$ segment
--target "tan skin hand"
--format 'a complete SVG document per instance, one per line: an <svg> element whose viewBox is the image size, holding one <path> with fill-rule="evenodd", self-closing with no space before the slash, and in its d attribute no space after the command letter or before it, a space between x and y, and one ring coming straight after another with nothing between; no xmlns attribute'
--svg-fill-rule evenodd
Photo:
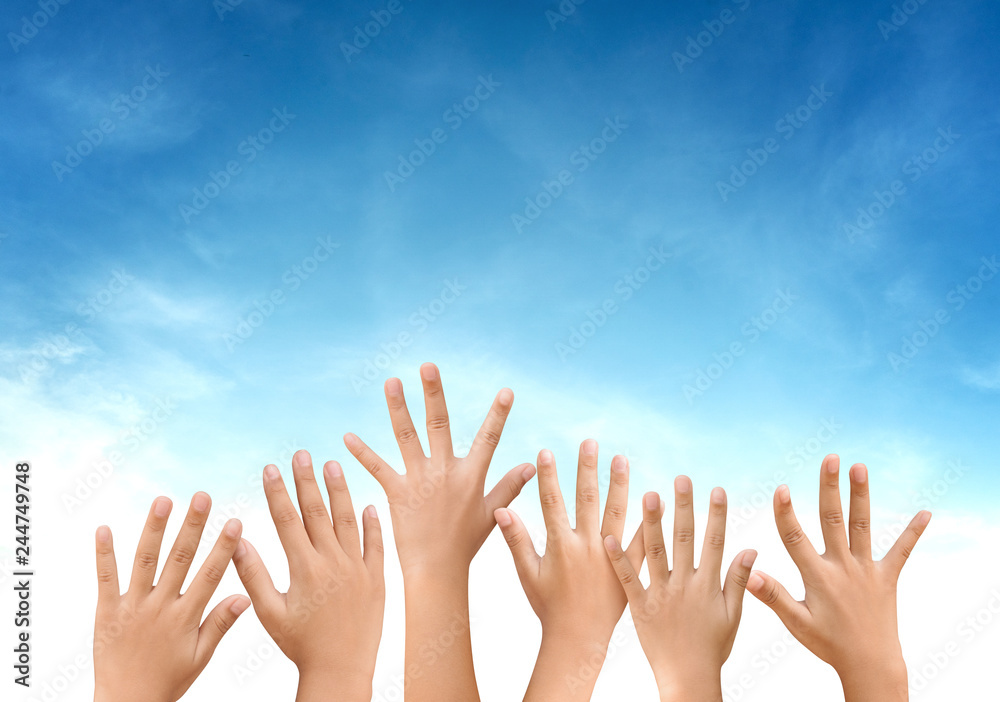
<svg viewBox="0 0 1000 702"><path fill-rule="evenodd" d="M739 553L731 564L723 588L721 580L726 521L726 494L721 488L715 488L711 495L709 516L699 567L694 567L694 542L695 526L691 480L684 475L675 479L675 502L673 544L674 568L669 568L661 521L661 500L655 492L644 495L642 529L650 580L648 588L642 585L632 559L627 558L614 538L605 538L605 545L626 594L639 640L651 666L663 701L717 702L722 699L721 668L731 652L741 617L744 588L757 552L748 549Z"/></svg>
<svg viewBox="0 0 1000 702"><path fill-rule="evenodd" d="M99 582L94 644L95 702L175 702L185 693L205 667L223 636L251 603L245 596L233 595L222 600L202 623L202 616L219 583L238 544L242 527L238 520L229 519L210 553L185 592L180 592L199 544L210 511L211 501L207 493L196 494L158 581L154 582L163 535L172 505L167 497L158 497L153 503L138 545L128 591L121 595L111 532L105 525L96 532L97 573Z"/></svg>
<svg viewBox="0 0 1000 702"><path fill-rule="evenodd" d="M512 553L517 572L527 597L542 626L542 645L524 700L589 700L614 629L624 610L626 597L604 549L603 540L605 536L621 540L625 520L628 492L628 463L624 456L615 456L611 465L611 478L603 520L599 511L598 448L596 440L586 440L581 445L578 462L576 498L576 526L571 527L560 489L553 454L545 449L537 455L539 494L547 536L544 556L539 556L522 521L511 509L497 509L495 515ZM637 533L629 550L633 566L639 568L642 560L642 536Z"/></svg>
<svg viewBox="0 0 1000 702"><path fill-rule="evenodd" d="M330 504L329 513L315 477L310 453L300 450L293 456L293 474L301 516L301 520L276 466L268 465L264 471L264 489L270 512L289 563L290 581L288 593L279 593L255 548L244 539L234 554L234 562L264 628L299 671L298 702L310 700L370 700L372 692L372 681L382 629L385 598L381 528L373 506L364 509L364 549L347 484L340 465L334 461L326 462L323 472Z"/></svg>
<svg viewBox="0 0 1000 702"><path fill-rule="evenodd" d="M344 435L345 446L382 486L388 498L395 542L403 574L406 605L405 695L408 702L469 702L479 699L472 656L468 593L470 563L496 524L493 511L509 504L535 472L533 466L524 463L509 471L484 498L487 472L513 401L510 389L500 390L466 457L454 456L449 419L440 374L435 364L426 363L420 368L426 411L426 426L430 455L425 455L407 408L400 380L393 377L385 382L385 393L392 426L405 468L404 475L396 472L355 434Z"/></svg>
<svg viewBox="0 0 1000 702"><path fill-rule="evenodd" d="M929 521L931 512L920 511L881 561L872 561L868 473L864 464L855 464L850 471L851 494L849 525L845 532L839 487L839 457L832 453L823 460L820 481L820 514L826 552L820 556L806 537L793 512L788 486L779 486L774 497L775 524L789 553L802 575L805 586L805 601L795 601L780 583L764 573L753 572L747 588L777 614L792 634L821 659L833 666L843 682L847 702L890 702L907 699L907 677L898 634L896 614L896 589L899 573Z"/></svg>

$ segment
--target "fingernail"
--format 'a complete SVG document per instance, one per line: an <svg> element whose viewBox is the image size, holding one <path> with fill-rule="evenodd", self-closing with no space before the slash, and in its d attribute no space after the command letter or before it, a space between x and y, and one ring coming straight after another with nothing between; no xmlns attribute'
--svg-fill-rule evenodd
<svg viewBox="0 0 1000 702"><path fill-rule="evenodd" d="M553 460L553 455L551 451L544 448L539 454L539 464L550 464Z"/></svg>
<svg viewBox="0 0 1000 702"><path fill-rule="evenodd" d="M522 472L522 478L526 481L530 480L534 475L536 471L535 467L532 465L528 465Z"/></svg>
<svg viewBox="0 0 1000 702"><path fill-rule="evenodd" d="M240 534L242 526L240 521L237 519L229 519L224 527L224 531L227 536L234 538Z"/></svg>
<svg viewBox="0 0 1000 702"><path fill-rule="evenodd" d="M507 388L503 388L498 394L497 399L499 404L504 407L508 407L512 405L513 399L513 392Z"/></svg>
<svg viewBox="0 0 1000 702"><path fill-rule="evenodd" d="M723 489L719 487L713 489L711 496L711 502L716 505L721 505L725 504L725 493Z"/></svg>
<svg viewBox="0 0 1000 702"><path fill-rule="evenodd" d="M583 441L582 448L582 454L590 456L595 455L597 451L597 442L591 439Z"/></svg>
<svg viewBox="0 0 1000 702"><path fill-rule="evenodd" d="M397 378L391 378L386 381L386 391L389 396L398 396L402 394L402 388L401 381Z"/></svg>
<svg viewBox="0 0 1000 702"><path fill-rule="evenodd" d="M267 465L264 470L264 476L266 480L277 480L280 474L277 468L273 465Z"/></svg>
<svg viewBox="0 0 1000 702"><path fill-rule="evenodd" d="M335 479L343 476L342 468L339 463L335 461L331 461L326 464L325 471L329 479Z"/></svg>
<svg viewBox="0 0 1000 702"><path fill-rule="evenodd" d="M437 379L438 375L438 370L434 364L430 363L425 363L421 368L421 374L424 379L430 381Z"/></svg>
<svg viewBox="0 0 1000 702"><path fill-rule="evenodd" d="M851 477L854 482L859 483L863 483L867 478L867 471L865 467L860 465L857 465L851 468Z"/></svg>
<svg viewBox="0 0 1000 702"><path fill-rule="evenodd" d="M209 509L210 503L210 499L208 495L202 492L195 495L192 501L192 506L195 511L200 512L204 512Z"/></svg>
<svg viewBox="0 0 1000 702"><path fill-rule="evenodd" d="M764 583L764 579L757 573L753 573L748 580L747 585L747 589L753 592L758 590L762 587Z"/></svg>
<svg viewBox="0 0 1000 702"><path fill-rule="evenodd" d="M309 455L307 451L303 450L300 450L295 453L293 457L293 461L297 466L302 467L306 467L311 465L311 460Z"/></svg>
<svg viewBox="0 0 1000 702"><path fill-rule="evenodd" d="M239 559L245 556L247 552L247 549L244 540L241 539L236 548L233 555L235 559Z"/></svg>
<svg viewBox="0 0 1000 702"><path fill-rule="evenodd" d="M675 482L675 488L679 494L687 494L691 492L692 486L691 479L684 475L676 477Z"/></svg>
<svg viewBox="0 0 1000 702"><path fill-rule="evenodd" d="M928 511L924 511L920 517L919 523L924 526L928 524L931 518L932 513Z"/></svg>
<svg viewBox="0 0 1000 702"><path fill-rule="evenodd" d="M660 500L658 495L653 492L649 492L644 497L644 505L646 510L650 511L654 511L658 510Z"/></svg>
<svg viewBox="0 0 1000 702"><path fill-rule="evenodd" d="M617 541L614 536L610 535L604 538L604 543L607 550L611 552L614 552L618 550L618 545Z"/></svg>
<svg viewBox="0 0 1000 702"><path fill-rule="evenodd" d="M833 474L837 472L839 468L839 462L835 460L829 459L826 462L826 471L831 474Z"/></svg>
<svg viewBox="0 0 1000 702"><path fill-rule="evenodd" d="M508 527L512 523L512 519L510 515L506 509L497 509L495 515L495 517L498 525L502 528Z"/></svg>
<svg viewBox="0 0 1000 702"><path fill-rule="evenodd" d="M741 561L742 566L749 568L752 566L757 556L757 552L753 550L747 550L743 555Z"/></svg>
<svg viewBox="0 0 1000 702"><path fill-rule="evenodd" d="M624 456L618 455L613 458L611 466L611 470L616 473L624 473L626 469L627 465L627 460Z"/></svg>
<svg viewBox="0 0 1000 702"><path fill-rule="evenodd" d="M251 604L249 600L243 599L242 598L233 602L230 607L230 611L237 617L241 615Z"/></svg>
<svg viewBox="0 0 1000 702"><path fill-rule="evenodd" d="M160 497L156 499L154 507L154 514L159 518L164 518L170 513L171 503L169 499L164 497Z"/></svg>
<svg viewBox="0 0 1000 702"><path fill-rule="evenodd" d="M109 541L111 534L109 527L103 525L98 528L96 535L96 538L99 543L106 543Z"/></svg>
<svg viewBox="0 0 1000 702"><path fill-rule="evenodd" d="M378 517L376 509L373 505L366 506L365 512L369 518L373 519L378 520Z"/></svg>
<svg viewBox="0 0 1000 702"><path fill-rule="evenodd" d="M777 490L779 503L786 505L790 503L790 493L789 489L787 485L782 485Z"/></svg>

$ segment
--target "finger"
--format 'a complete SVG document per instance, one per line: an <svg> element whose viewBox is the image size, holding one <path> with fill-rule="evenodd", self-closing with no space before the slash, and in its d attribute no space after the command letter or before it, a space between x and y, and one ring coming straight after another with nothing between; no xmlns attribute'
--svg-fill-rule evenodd
<svg viewBox="0 0 1000 702"><path fill-rule="evenodd" d="M382 487L388 497L393 495L402 476L393 469L358 437L352 433L346 433L343 438L345 445L351 454L363 465Z"/></svg>
<svg viewBox="0 0 1000 702"><path fill-rule="evenodd" d="M695 525L693 509L693 495L691 480L686 476L677 476L674 483L675 499L673 541L674 563L673 573L678 571L686 573L694 572L694 537Z"/></svg>
<svg viewBox="0 0 1000 702"><path fill-rule="evenodd" d="M410 465L417 462L426 457L424 453L406 404L401 381L397 378L391 378L386 381L384 389L392 427L405 465Z"/></svg>
<svg viewBox="0 0 1000 702"><path fill-rule="evenodd" d="M798 568L803 572L811 570L818 556L801 527L794 513L791 502L790 492L786 484L777 488L774 499L774 512L777 529L788 552Z"/></svg>
<svg viewBox="0 0 1000 702"><path fill-rule="evenodd" d="M576 508L575 529L589 534L597 532L599 528L599 488L597 470L598 445L596 441L590 439L583 441L579 450L576 490Z"/></svg>
<svg viewBox="0 0 1000 702"><path fill-rule="evenodd" d="M210 553L202 565L186 592L184 597L190 601L190 605L197 611L199 620L219 584L240 541L240 536L242 532L242 523L237 519L230 519L225 525Z"/></svg>
<svg viewBox="0 0 1000 702"><path fill-rule="evenodd" d="M617 539L612 535L608 535L604 540L605 547L615 572L630 603L641 601L646 591L639 578L637 570L630 561Z"/></svg>
<svg viewBox="0 0 1000 702"><path fill-rule="evenodd" d="M282 594L277 591L269 574L258 552L247 540L241 539L236 548L233 555L233 561L238 575L248 593L259 616L262 620L267 619L281 611L283 605Z"/></svg>
<svg viewBox="0 0 1000 702"><path fill-rule="evenodd" d="M759 571L753 571L748 579L746 589L759 600L774 611L788 630L796 637L805 629L811 616L807 607L801 602L795 600L780 583L772 577Z"/></svg>
<svg viewBox="0 0 1000 702"><path fill-rule="evenodd" d="M738 554L732 563L727 573L723 590L723 595L730 622L738 624L741 617L744 594L753 564L757 556L757 552L752 549L747 549Z"/></svg>
<svg viewBox="0 0 1000 702"><path fill-rule="evenodd" d="M627 506L629 483L629 470L628 461L625 456L618 455L612 459L610 473L610 483L607 496L602 524L602 536L613 535L620 544L622 542Z"/></svg>
<svg viewBox="0 0 1000 702"><path fill-rule="evenodd" d="M98 607L114 603L121 593L111 531L108 526L100 526L97 530L95 537L96 551L96 565L98 584Z"/></svg>
<svg viewBox="0 0 1000 702"><path fill-rule="evenodd" d="M923 510L913 517L905 531L899 536L894 544L882 561L897 578L921 535L924 531L931 518L931 512Z"/></svg>
<svg viewBox="0 0 1000 702"><path fill-rule="evenodd" d="M560 488L553 454L548 449L544 449L539 452L537 461L538 471L538 484L540 503L546 528L550 538L570 529L568 518Z"/></svg>
<svg viewBox="0 0 1000 702"><path fill-rule="evenodd" d="M212 500L205 492L198 492L193 497L188 511L161 573L156 589L169 596L177 596L186 578L198 548L204 528L208 518Z"/></svg>
<svg viewBox="0 0 1000 702"><path fill-rule="evenodd" d="M424 392L426 416L426 422L429 445L431 455L448 458L454 457L450 429L450 423L439 370L433 363L426 363L421 366L420 371Z"/></svg>
<svg viewBox="0 0 1000 702"><path fill-rule="evenodd" d="M482 470L485 474L499 441L513 402L513 392L507 388L502 388L497 395L486 418L480 428L469 451L468 458L476 465L482 466Z"/></svg>
<svg viewBox="0 0 1000 702"><path fill-rule="evenodd" d="M384 586L384 555L383 536L380 521L374 506L370 505L365 508L362 519L364 530L364 548L363 559L371 574Z"/></svg>
<svg viewBox="0 0 1000 702"><path fill-rule="evenodd" d="M625 551L626 555L636 572L640 570L645 557L645 545L643 535L644 523L640 522L635 532L631 541Z"/></svg>
<svg viewBox="0 0 1000 702"><path fill-rule="evenodd" d="M537 579L541 560L522 521L512 510L500 508L494 511L494 516L507 544L510 549L519 578L523 584L532 583Z"/></svg>
<svg viewBox="0 0 1000 702"><path fill-rule="evenodd" d="M718 582L718 575L721 571L725 540L727 505L726 492L720 487L715 487L712 492L710 498L710 506L699 569L707 569L716 576L713 582Z"/></svg>
<svg viewBox="0 0 1000 702"><path fill-rule="evenodd" d="M844 519L842 509L839 482L839 457L835 454L826 455L821 468L819 506L822 529L826 551L830 553L846 553L848 549L848 543L844 528Z"/></svg>
<svg viewBox="0 0 1000 702"><path fill-rule="evenodd" d="M650 577L650 586L657 584L666 579L670 574L661 523L662 511L660 507L660 499L658 493L650 492L643 497L643 538Z"/></svg>
<svg viewBox="0 0 1000 702"><path fill-rule="evenodd" d="M870 527L870 508L868 474L867 467L860 463L853 465L849 472L851 489L849 527L850 541L850 550L855 557L866 560L871 560L872 554Z"/></svg>
<svg viewBox="0 0 1000 702"><path fill-rule="evenodd" d="M240 595L232 595L221 602L213 609L200 627L195 656L201 667L205 665L211 657L222 638L229 630L241 614L250 606L251 602L247 597Z"/></svg>
<svg viewBox="0 0 1000 702"><path fill-rule="evenodd" d="M362 558L361 539L358 525L346 479L339 463L335 461L328 461L324 467L324 478L330 499L331 511L336 539L343 550L353 558Z"/></svg>
<svg viewBox="0 0 1000 702"><path fill-rule="evenodd" d="M290 563L302 561L313 548L300 518L288 493L280 473L276 466L270 464L265 467L263 476L264 490L270 513L280 541Z"/></svg>
<svg viewBox="0 0 1000 702"><path fill-rule="evenodd" d="M497 484L484 499L487 510L491 513L496 509L507 507L519 494L523 487L535 474L535 467L528 463L524 463L510 470Z"/></svg>
<svg viewBox="0 0 1000 702"><path fill-rule="evenodd" d="M129 587L129 592L138 593L147 593L152 589L164 532L168 517L172 508L172 501L165 497L158 497L153 502L137 547L132 570Z"/></svg>
<svg viewBox="0 0 1000 702"><path fill-rule="evenodd" d="M335 539L330 515L327 511L322 494L316 480L310 454L303 449L293 455L293 480L305 530L311 542L316 549L326 551L333 546Z"/></svg>

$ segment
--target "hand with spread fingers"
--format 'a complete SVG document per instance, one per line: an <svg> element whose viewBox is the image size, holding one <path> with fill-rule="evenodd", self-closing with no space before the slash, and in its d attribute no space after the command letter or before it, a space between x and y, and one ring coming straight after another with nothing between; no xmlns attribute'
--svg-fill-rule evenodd
<svg viewBox="0 0 1000 702"><path fill-rule="evenodd" d="M678 476L674 482L675 500L673 539L673 568L669 567L661 521L662 516L661 499L656 493L647 493L643 500L642 536L650 581L648 588L642 585L633 559L622 552L619 542L612 537L605 538L605 546L626 595L639 640L654 673L661 701L716 702L722 699L721 670L732 649L741 617L744 588L757 552L747 549L737 554L728 571L724 589L721 583L727 507L725 491L718 487L711 492L710 509L700 561L696 569L694 562L694 538L693 485L687 476Z"/></svg>
<svg viewBox="0 0 1000 702"><path fill-rule="evenodd" d="M544 556L539 556L522 521L511 509L496 509L496 519L511 550L517 572L528 599L542 626L542 641L536 665L524 698L525 702L553 700L567 701L590 699L615 627L625 609L626 597L604 549L603 538L608 537L620 542L624 528L628 493L628 463L624 456L615 456L611 463L610 480L603 521L599 511L598 444L593 439L581 443L578 462L576 492L576 525L571 528L559 485L554 458L550 451L542 450L538 456L538 488L547 537ZM643 555L642 534L638 532L628 550L632 568L640 568Z"/></svg>
<svg viewBox="0 0 1000 702"><path fill-rule="evenodd" d="M905 563L930 519L930 511L920 511L881 561L872 561L868 472L864 464L856 464L849 470L851 487L849 527L845 533L839 485L840 458L833 454L826 456L821 467L819 509L826 552L820 556L805 535L794 514L788 487L783 485L775 491L774 506L776 525L788 552L803 576L805 601L796 601L773 577L754 571L746 588L775 612L793 635L820 658L834 667L842 681L846 702L894 702L908 699L907 673L898 636L896 598L897 580Z"/></svg>
<svg viewBox="0 0 1000 702"><path fill-rule="evenodd" d="M257 550L244 539L234 553L234 562L262 625L285 655L296 665L300 674L296 701L333 701L354 702L371 700L374 670L382 629L385 598L381 528L373 505L363 512L364 547L342 467L335 461L326 462L323 471L331 509L327 511L309 453L301 449L293 456L293 475L302 516L301 520L276 466L268 465L264 470L264 489L270 512L289 563L290 581L288 593L278 592Z"/></svg>
<svg viewBox="0 0 1000 702"><path fill-rule="evenodd" d="M405 694L408 702L468 702L479 699L472 656L468 599L468 583L470 563L495 525L494 510L508 505L535 472L529 463L515 467L484 497L487 472L514 398L510 389L500 390L467 456L454 456L448 415L439 370L428 362L421 367L430 455L425 455L408 411L400 380L394 377L385 382L385 393L392 426L406 471L400 475L354 434L345 434L345 446L382 486L388 499L394 536L403 575L406 613Z"/></svg>
<svg viewBox="0 0 1000 702"><path fill-rule="evenodd" d="M227 522L215 545L185 592L181 590L197 550L210 511L211 501L207 494L200 492L194 495L186 517L158 580L154 583L164 531L173 505L167 497L158 497L152 505L137 548L128 591L121 595L111 532L107 526L100 526L96 533L98 596L94 642L95 702L175 702L185 693L205 667L223 636L251 603L245 596L233 595L221 600L202 623L202 616L220 581L238 544L242 527L238 520L232 519Z"/></svg>

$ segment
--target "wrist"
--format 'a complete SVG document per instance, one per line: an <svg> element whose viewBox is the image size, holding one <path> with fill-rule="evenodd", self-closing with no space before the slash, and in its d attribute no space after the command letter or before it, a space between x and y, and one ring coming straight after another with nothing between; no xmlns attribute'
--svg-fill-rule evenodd
<svg viewBox="0 0 1000 702"><path fill-rule="evenodd" d="M372 695L372 674L361 673L356 669L348 671L304 667L299 669L298 691L296 698L296 702L327 701L346 702L370 702Z"/></svg>
<svg viewBox="0 0 1000 702"><path fill-rule="evenodd" d="M687 668L676 673L657 671L655 674L660 702L719 702L723 701L721 681L721 668L709 667L702 668Z"/></svg>
<svg viewBox="0 0 1000 702"><path fill-rule="evenodd" d="M836 669L844 690L845 702L906 702L908 698L908 680L905 662L900 654L887 660L878 660L870 659Z"/></svg>

